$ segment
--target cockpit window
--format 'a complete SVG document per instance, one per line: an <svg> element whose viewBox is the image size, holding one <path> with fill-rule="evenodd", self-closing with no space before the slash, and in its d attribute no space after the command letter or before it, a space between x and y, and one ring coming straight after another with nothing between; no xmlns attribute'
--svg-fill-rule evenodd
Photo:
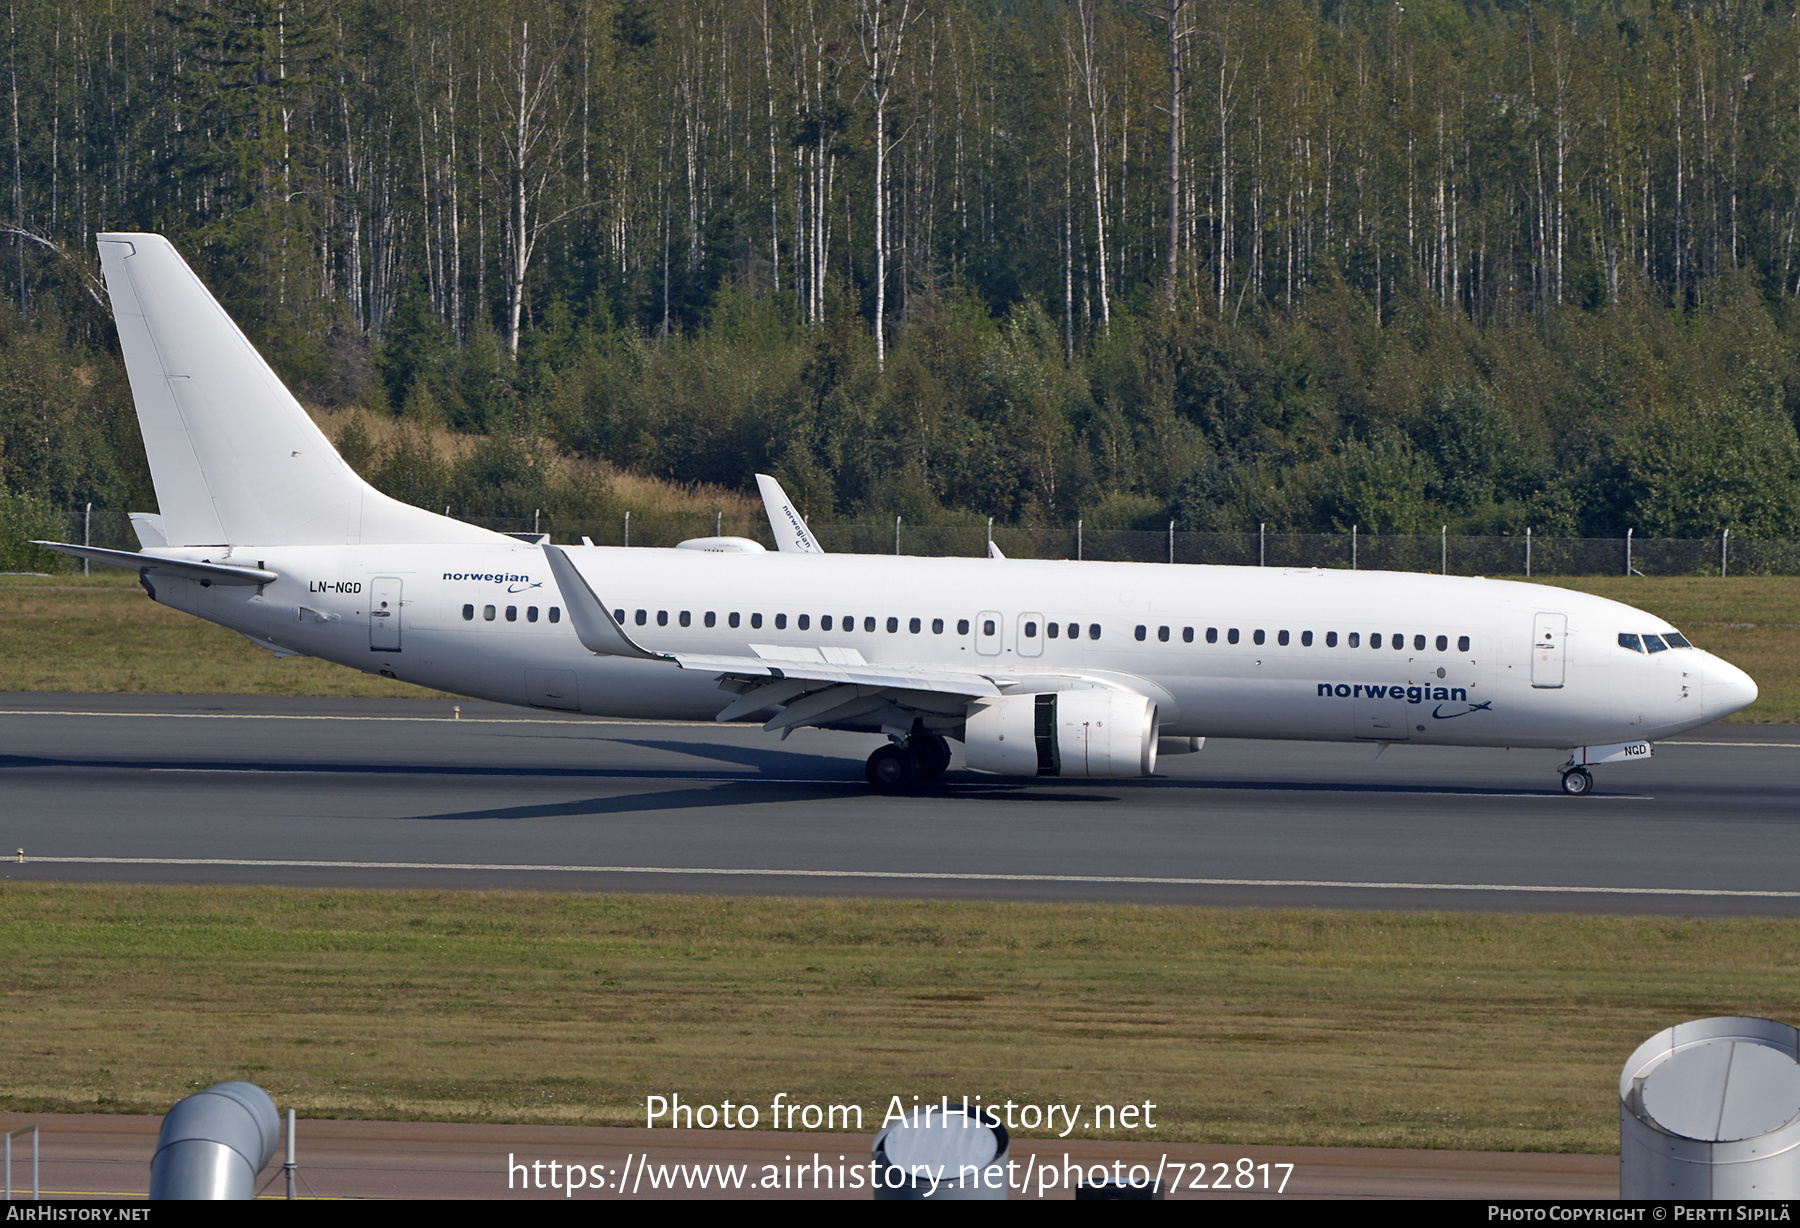
<svg viewBox="0 0 1800 1228"><path fill-rule="evenodd" d="M1663 638L1671 648L1692 648L1691 644L1684 636L1677 632L1664 633Z"/></svg>
<svg viewBox="0 0 1800 1228"><path fill-rule="evenodd" d="M1643 637L1646 650L1652 654L1666 651L1668 646L1659 635L1648 634Z"/></svg>
<svg viewBox="0 0 1800 1228"><path fill-rule="evenodd" d="M1644 652L1639 635L1628 633L1619 633L1618 638L1619 646L1639 653Z"/></svg>

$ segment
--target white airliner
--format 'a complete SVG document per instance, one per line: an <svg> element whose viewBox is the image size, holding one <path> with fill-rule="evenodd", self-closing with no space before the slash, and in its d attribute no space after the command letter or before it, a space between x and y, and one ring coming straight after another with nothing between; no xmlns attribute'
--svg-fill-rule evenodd
<svg viewBox="0 0 1800 1228"><path fill-rule="evenodd" d="M101 234L98 244L161 511L133 516L144 549L136 553L54 544L65 553L136 570L153 599L237 631L278 654L315 656L424 686L507 703L625 718L760 719L771 732L809 726L880 736L866 772L877 790L899 790L943 772L958 740L969 768L1008 776L1133 777L1153 774L1159 753L1197 750L1205 736L1570 750L1561 786L1575 796L1593 788L1588 765L1649 757L1651 742L1743 709L1758 693L1747 674L1691 644L1663 619L1609 600L1535 584L1387 572L824 554L777 485L764 485L780 551L724 538L667 549L560 546L493 533L392 500L355 475L165 238L149 234Z"/></svg>

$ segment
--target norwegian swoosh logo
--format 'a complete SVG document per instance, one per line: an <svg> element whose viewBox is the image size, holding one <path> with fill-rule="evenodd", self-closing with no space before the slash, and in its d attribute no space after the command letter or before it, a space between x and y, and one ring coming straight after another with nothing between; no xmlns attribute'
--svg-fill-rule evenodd
<svg viewBox="0 0 1800 1228"><path fill-rule="evenodd" d="M1441 703L1435 708L1432 714L1434 719L1451 719L1481 711L1491 711L1491 705L1493 701L1486 701L1479 703L1472 703L1462 711L1447 713L1443 713Z"/></svg>
<svg viewBox="0 0 1800 1228"><path fill-rule="evenodd" d="M507 590L509 594L514 594L536 588L542 587L542 582L537 582L520 585L518 584L510 585Z"/></svg>

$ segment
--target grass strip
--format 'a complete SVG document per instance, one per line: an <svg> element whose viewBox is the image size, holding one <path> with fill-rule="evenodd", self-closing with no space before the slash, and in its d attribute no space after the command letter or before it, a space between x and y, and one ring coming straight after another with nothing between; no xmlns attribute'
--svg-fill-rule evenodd
<svg viewBox="0 0 1800 1228"><path fill-rule="evenodd" d="M1800 921L1298 911L1001 903L6 883L0 893L6 959L0 1014L7 1040L0 1107L19 1110L161 1112L181 1096L225 1078L252 1079L304 1115L597 1124L641 1124L645 1096L678 1092L688 1103L859 1102L873 1125L893 1095L1075 1104L1155 1102L1156 1138L1239 1142L1603 1152L1617 1147L1616 1082L1623 1060L1640 1041L1674 1022L1723 1013L1800 1018Z"/></svg>

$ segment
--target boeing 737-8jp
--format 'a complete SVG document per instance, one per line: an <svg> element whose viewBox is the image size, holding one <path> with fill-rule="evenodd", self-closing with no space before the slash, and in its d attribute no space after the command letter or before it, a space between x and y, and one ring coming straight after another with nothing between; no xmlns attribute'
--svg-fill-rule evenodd
<svg viewBox="0 0 1800 1228"><path fill-rule="evenodd" d="M496 701L612 717L759 720L772 732L812 726L881 737L866 770L875 788L894 791L943 772L958 740L969 768L1003 775L1129 777L1153 774L1159 753L1196 750L1206 736L1569 749L1562 787L1572 795L1591 790L1590 764L1648 757L1651 742L1745 708L1757 694L1748 675L1690 643L1662 619L1613 601L1536 584L1403 573L824 554L774 482L765 484L779 551L707 538L691 550L561 546L494 533L389 499L356 476L167 241L152 234L101 234L98 244L160 508L134 517L144 549L128 553L52 543L67 554L135 569L153 599L237 631L275 653L311 655L419 685Z"/></svg>

